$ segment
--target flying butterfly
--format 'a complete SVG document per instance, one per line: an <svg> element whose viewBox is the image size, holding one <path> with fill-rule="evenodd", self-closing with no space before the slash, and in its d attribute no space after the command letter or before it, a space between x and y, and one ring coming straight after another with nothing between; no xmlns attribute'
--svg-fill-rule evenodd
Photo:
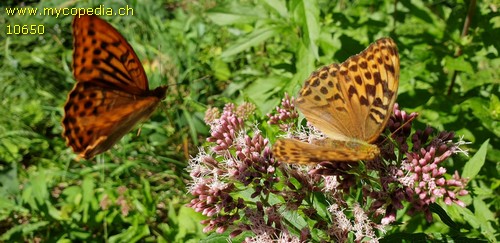
<svg viewBox="0 0 500 243"><path fill-rule="evenodd" d="M107 22L94 15L75 16L72 24L74 41L73 60L73 72L76 82L68 96L64 108L65 113L62 123L64 130L63 135L68 146L72 147L73 151L87 160L109 149L138 123L147 119L166 96L167 86L162 86L150 91L147 77L140 61L133 49L121 34Z"/></svg>
<svg viewBox="0 0 500 243"><path fill-rule="evenodd" d="M300 91L295 104L309 122L327 136L325 139L318 139L309 143L290 138L285 138L277 140L273 147L273 154L280 161L297 164L313 164L325 161L347 161L372 160L380 154L379 148L373 144L384 130L392 111L396 99L399 82L399 58L395 42L389 38L382 38L373 43L366 49L360 53L349 58L341 64L333 64L321 68L312 73Z"/></svg>

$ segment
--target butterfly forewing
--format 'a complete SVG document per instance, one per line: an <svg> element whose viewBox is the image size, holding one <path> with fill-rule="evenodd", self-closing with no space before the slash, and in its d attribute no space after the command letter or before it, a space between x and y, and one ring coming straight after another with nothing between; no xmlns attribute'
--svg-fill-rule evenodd
<svg viewBox="0 0 500 243"><path fill-rule="evenodd" d="M310 123L322 132L330 139L339 141L334 143L330 142L313 145L298 141L285 140L275 147L274 152L278 155L288 153L287 148L301 148L305 151L311 151L307 154L315 159L351 161L373 159L379 152L378 148L370 143L374 142L383 130L388 120L397 95L399 76L399 59L396 46L393 40L389 38L382 38L373 43L364 51L349 58L341 64L332 64L313 72L302 88L296 101L296 105ZM297 159L289 158L288 162L298 163Z"/></svg>
<svg viewBox="0 0 500 243"><path fill-rule="evenodd" d="M68 96L64 109L65 115L62 122L64 129L63 135L66 139L67 145L72 147L74 151L84 158L88 159L107 150L139 122L148 118L165 96L167 87L159 87L152 91L148 89L148 82L143 67L132 48L115 28L104 21L95 16L75 17L73 24L74 47L73 62L73 72L77 82Z"/></svg>
<svg viewBox="0 0 500 243"><path fill-rule="evenodd" d="M137 56L132 48L120 33L113 27L105 21L95 16L84 15L80 17L75 17L73 23L74 50L73 55L73 72L75 77L78 82L98 82L100 85L119 88L134 94L140 94L149 90L147 77L143 68Z"/></svg>

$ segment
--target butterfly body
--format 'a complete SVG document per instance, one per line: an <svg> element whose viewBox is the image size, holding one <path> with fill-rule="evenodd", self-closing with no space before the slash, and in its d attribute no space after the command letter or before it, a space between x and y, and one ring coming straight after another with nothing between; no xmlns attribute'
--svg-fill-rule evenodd
<svg viewBox="0 0 500 243"><path fill-rule="evenodd" d="M62 122L64 129L63 135L68 145L83 158L88 159L109 149L138 123L147 119L165 97L167 89L164 85L153 90L149 90L147 77L139 60L132 48L118 31L105 21L95 16L86 15L79 18L75 17L73 24L74 47L73 58L73 72L77 82L69 94L64 108L65 114Z"/></svg>
<svg viewBox="0 0 500 243"><path fill-rule="evenodd" d="M309 143L293 139L279 139L273 147L273 152L279 160L292 163L305 164L315 163L323 161L346 161L373 160L380 152L377 146L373 144L385 127L396 99L399 80L399 59L396 46L393 40L389 38L382 38L369 46L365 51L351 57L341 64L333 64L323 67L312 73L303 86L295 103L298 108L312 125L326 135L326 140L315 140Z"/></svg>

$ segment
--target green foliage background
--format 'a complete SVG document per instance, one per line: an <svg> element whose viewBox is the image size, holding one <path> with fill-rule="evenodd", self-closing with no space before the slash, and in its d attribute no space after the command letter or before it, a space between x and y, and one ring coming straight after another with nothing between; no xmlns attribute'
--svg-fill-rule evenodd
<svg viewBox="0 0 500 243"><path fill-rule="evenodd" d="M499 239L497 214L500 208L499 186L500 150L500 57L500 3L496 0L481 1L471 5L470 1L337 1L321 0L159 1L56 1L26 2L6 1L0 10L0 96L0 241L104 241L132 241L195 242L206 237L199 222L203 217L184 206L190 198L186 191L189 181L185 168L190 155L194 155L209 133L202 119L207 106L221 107L227 102L239 103L245 100L256 104L258 113L262 118L277 105L285 92L296 94L305 78L318 67L343 60L361 51L373 41L384 36L391 36L398 45L401 62L401 75L398 102L403 110L419 112L418 124L422 128L429 125L440 130L452 130L472 143L466 146L474 157L456 156L448 162L448 169L471 177L469 184L470 195L463 199L469 207L443 206L447 214L461 226L461 233L469 237L494 241ZM139 136L132 132L124 137L111 151L97 157L95 161L75 161L76 156L65 146L60 123L67 94L75 82L71 74L72 45L71 26L72 16L8 16L4 7L96 7L100 4L115 9L128 5L134 9L134 16L103 17L117 28L136 50L148 74L151 87L169 84L168 96L151 119L143 124ZM404 218L401 214L400 221L405 223L391 229L387 235L399 237L404 234L425 233L428 239L442 239L457 233L438 217L429 225L422 217ZM44 35L7 35L7 25L39 24L46 26ZM471 23L465 24L468 15Z"/></svg>

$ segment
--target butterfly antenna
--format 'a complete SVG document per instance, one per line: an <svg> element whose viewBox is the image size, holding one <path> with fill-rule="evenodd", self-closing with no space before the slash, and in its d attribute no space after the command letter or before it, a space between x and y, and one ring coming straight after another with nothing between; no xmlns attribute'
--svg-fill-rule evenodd
<svg viewBox="0 0 500 243"><path fill-rule="evenodd" d="M208 79L210 76L208 75L206 75L204 76L194 80L195 81L200 81Z"/></svg>
<svg viewBox="0 0 500 243"><path fill-rule="evenodd" d="M193 82L204 80L208 79L210 77L209 75L205 75L205 76L199 78L192 81ZM175 83L166 85L169 86L180 85L184 83L182 82L177 82Z"/></svg>

